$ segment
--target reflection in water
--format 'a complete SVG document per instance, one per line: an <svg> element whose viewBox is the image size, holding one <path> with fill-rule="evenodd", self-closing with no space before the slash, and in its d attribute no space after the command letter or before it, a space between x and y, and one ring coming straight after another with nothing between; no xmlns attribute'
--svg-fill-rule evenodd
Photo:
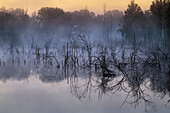
<svg viewBox="0 0 170 113"><path fill-rule="evenodd" d="M47 113L51 112L68 113L73 113L77 112L82 113L92 113L96 112L101 113L105 112L110 113L116 112L127 113L127 108L129 113L135 112L136 113L143 113L144 111L143 107L145 107L141 104L137 109L135 109L127 104L123 104L125 105L120 109L120 105L121 105L127 93L123 92L118 92L112 95L112 98L108 95L104 96L101 100L97 101L96 96L96 94L92 88L91 93L91 98L93 99L91 103L84 101L83 102L78 100L78 99L73 98L74 96L70 94L70 89L69 84L66 84L68 80L64 80L56 83L57 82L47 83L49 84L44 83L34 76L30 76L27 80L27 82L25 82L25 80L18 81L14 80L10 80L4 84L4 83L0 82L0 90L1 88L0 97L0 108L1 112L6 113L16 113L20 112L29 113ZM162 107L156 107L156 111L151 110L150 112L153 112L168 113L170 109L165 107L165 104L168 98L164 96L163 100L161 100L157 97L158 95L153 96L153 92L149 91L147 93L152 96L153 101L157 105ZM85 84L86 80L83 78L76 78L78 79L80 83Z"/></svg>
<svg viewBox="0 0 170 113"><path fill-rule="evenodd" d="M99 103L94 102L101 107L100 102L102 102L103 98L107 99L111 98L109 96L115 97L108 101L111 105L105 106L102 110L109 113L113 111L112 106L118 106L117 109L121 106L122 109L126 109L129 104L134 105L136 109L139 106L143 106L146 111L150 110L150 108L154 111L157 107L156 103L155 101L159 101L158 98L155 100L153 94L155 94L162 102L158 102L157 104L164 102L164 107L167 106L166 110L161 112L168 112L170 99L169 97L170 93L170 66L169 62L170 60L168 54L159 49L151 52L147 51L141 51L137 45L133 45L130 49L120 48L117 50L109 50L105 47L101 46L97 47L96 51L94 56L91 55L92 53L88 51L87 53L74 47L69 50L66 46L65 52L60 55L56 57L56 53L47 49L45 53L43 49L37 47L34 51L22 51L17 49L14 51L6 52L2 57L0 61L0 80L7 84L1 84L1 87L5 86L7 89L1 88L3 93L3 94L10 93L7 91L13 89L23 93L23 94L16 94L18 95L26 97L25 95L29 96L30 92L39 94L31 94L35 96L42 96L39 100L35 99L38 105L37 101L42 102L43 100L48 102L50 101L58 107L59 103L53 102L59 100L62 102L61 98L65 99L62 95L66 96L70 102L70 100L75 102L75 106L70 103L71 107L62 112L71 112L66 110L71 110L76 111L72 107L77 108L76 106L80 107L79 111L87 112L85 108L87 107L96 110L94 104L91 106L85 104L85 107L76 103L78 101L72 99L68 93L69 92L68 85L70 85L71 94L77 98L84 101L87 100L91 102L97 97L97 99L100 99ZM19 86L20 82L13 83L11 80L25 81L25 80L32 84L31 88L29 93L24 88L27 86ZM59 83L61 87L58 90L53 87L49 87L44 83L54 84ZM53 104L50 113L58 110L54 108ZM12 95L6 94L9 96L3 97L5 95L0 96L0 98L7 98ZM35 107L43 108L46 104L42 103L42 107L35 105ZM115 99L116 94L120 94L119 99ZM63 106L61 108L65 105L67 106L69 102L67 103L61 103ZM59 97L55 96L55 94L60 92ZM37 79L34 81L33 77L37 77L39 81ZM45 93L45 95L40 95L40 92ZM114 101L121 101L122 102L114 103ZM15 102L16 97L12 96ZM42 90L43 86L47 87ZM34 87L38 90L39 91L35 91ZM101 108L97 107L100 112ZM88 55L88 59L86 59L86 55ZM53 97L45 97L48 95ZM48 112L50 111L40 111L42 112ZM16 105L17 108L20 105ZM93 110L88 112L94 112ZM6 104L9 105L8 101ZM15 91L11 93L16 93ZM45 100L49 98L50 100ZM36 112L37 108L36 110L32 112ZM139 55L141 54L146 56ZM6 93L4 92L6 89ZM25 94L26 92L29 94ZM14 105L14 109L16 109ZM30 109L32 109L32 105Z"/></svg>

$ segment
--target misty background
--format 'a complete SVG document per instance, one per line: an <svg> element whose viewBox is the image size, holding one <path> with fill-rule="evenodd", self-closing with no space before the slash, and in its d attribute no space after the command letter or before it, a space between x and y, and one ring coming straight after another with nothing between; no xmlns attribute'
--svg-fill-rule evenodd
<svg viewBox="0 0 170 113"><path fill-rule="evenodd" d="M106 10L106 4L103 5L103 14L96 14L88 9L87 7L78 11L64 11L63 9L56 7L43 7L36 12L28 15L28 11L21 8L15 8L17 9L2 7L0 9L0 80L3 88L11 80L23 81L28 82L33 80L32 77L41 81L40 87L46 83L60 83L64 81L68 84L72 95L81 100L92 100L91 96L99 97L97 99L101 99L106 95L113 95L118 92L122 92L128 96L120 99L124 99L121 106L128 103L136 108L139 104L143 104L145 111L151 108L155 108L154 104L151 99L154 95L149 95L148 90L159 95L160 101L164 98L167 105L170 101L169 95L170 93L170 4L169 0L155 0L150 5L149 10L143 11L139 5L133 0L127 4L126 11L114 10ZM19 88L15 86L11 89ZM115 101L111 101L111 105ZM50 89L45 89L44 92ZM21 92L26 91L22 89ZM5 88L8 90L9 87Z"/></svg>
<svg viewBox="0 0 170 113"><path fill-rule="evenodd" d="M39 45L37 46L43 46L46 41L52 40L53 46L57 44L62 44L59 42L67 42L73 37L79 34L83 34L90 38L91 41L100 41L104 43L109 43L113 42L117 45L116 41L122 43L122 39L123 40L129 44L136 36L136 40L145 44L152 43L159 45L164 46L164 47L169 45L170 25L170 13L169 0L155 0L150 6L150 10L144 11L141 10L140 6L133 1L129 4L127 9L123 12L118 10L111 10L107 11L104 5L103 10L104 14L98 15L91 11L84 9L77 11L71 12L67 12L62 9L55 7L44 7L40 9L36 12L33 12L30 16L26 10L19 8L14 9L12 8L6 9L8 8L2 7L0 9L0 47L9 47L9 45L22 47L23 46L27 47Z"/></svg>

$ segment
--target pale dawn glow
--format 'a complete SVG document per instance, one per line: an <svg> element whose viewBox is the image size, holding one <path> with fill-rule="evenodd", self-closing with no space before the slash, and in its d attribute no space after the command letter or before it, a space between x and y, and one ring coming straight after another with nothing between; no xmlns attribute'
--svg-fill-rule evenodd
<svg viewBox="0 0 170 113"><path fill-rule="evenodd" d="M125 10L127 8L127 4L131 3L130 2L130 0L0 0L0 6L4 6L8 8L24 8L26 10L27 8L29 13L30 13L41 8L42 7L58 7L64 9L66 11L71 11L78 10L86 8L90 10L95 12L96 13L103 13L104 2L106 6L106 10L115 10L113 9ZM149 9L149 5L152 3L152 0L136 0L135 2L139 4L143 10L145 10Z"/></svg>

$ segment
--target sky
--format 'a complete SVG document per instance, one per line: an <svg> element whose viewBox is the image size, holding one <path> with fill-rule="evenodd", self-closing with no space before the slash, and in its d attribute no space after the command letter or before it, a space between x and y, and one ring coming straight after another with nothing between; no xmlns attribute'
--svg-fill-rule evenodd
<svg viewBox="0 0 170 113"><path fill-rule="evenodd" d="M126 9L128 4L130 3L130 0L0 0L0 7L3 6L7 7L8 8L22 8L26 10L30 13L36 10L36 11L40 9L42 7L56 7L64 9L66 11L73 11L87 8L89 10L93 11L98 14L103 14L104 4L105 2L106 10L112 10L117 9L122 10L122 11ZM135 2L139 4L143 10L145 10L149 9L149 6L152 2L152 0L135 0Z"/></svg>

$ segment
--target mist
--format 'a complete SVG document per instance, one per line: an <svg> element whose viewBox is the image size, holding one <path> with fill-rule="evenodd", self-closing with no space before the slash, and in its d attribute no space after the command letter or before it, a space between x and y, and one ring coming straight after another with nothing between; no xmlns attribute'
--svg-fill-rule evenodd
<svg viewBox="0 0 170 113"><path fill-rule="evenodd" d="M8 88L7 83L16 81L29 83L29 79L31 84L36 80L37 86L41 87L46 84L59 84L59 86L48 86L55 88L62 86L59 91L64 87L63 90L69 94L69 98L75 97L78 100L87 102L91 102L95 97L99 101L106 97L110 103L114 103L109 98L117 94L124 94L116 98L123 98L121 107L125 106L128 104L135 108L139 107L146 112L150 110L154 111L157 106L154 101L155 95L158 95L157 99L164 103L169 109L170 95L170 2L167 0L157 0L152 2L149 10L143 11L139 5L132 0L125 11L113 10L104 10L103 14L96 14L88 9L84 9L77 11L64 11L63 9L55 7L43 7L29 15L27 10L19 8L14 9L2 7L0 9L0 83L1 81L3 86ZM103 107L102 109L107 112L107 107ZM111 107L110 107L108 112L112 112ZM44 88L44 92L49 90ZM13 88L17 89L14 84ZM101 103L96 102L97 105ZM168 109L164 111L170 111Z"/></svg>

